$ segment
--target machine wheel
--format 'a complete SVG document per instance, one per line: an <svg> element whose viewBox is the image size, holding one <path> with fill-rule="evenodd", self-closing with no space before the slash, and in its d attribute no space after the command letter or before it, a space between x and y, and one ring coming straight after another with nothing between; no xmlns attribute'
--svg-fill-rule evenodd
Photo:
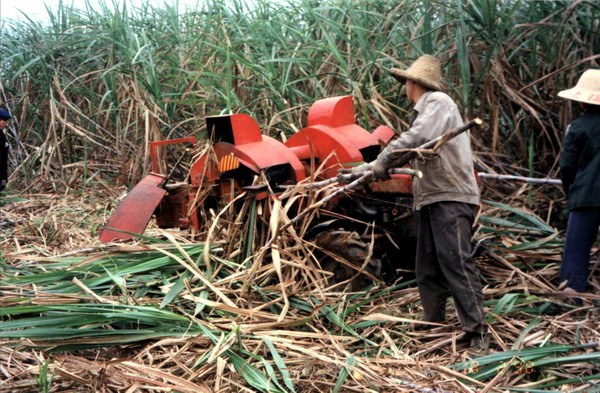
<svg viewBox="0 0 600 393"><path fill-rule="evenodd" d="M315 243L319 248L320 252L318 253L322 269L333 274L328 278L328 282L332 285L350 280L352 290L360 290L373 283L373 279L378 280L381 274L381 261L372 256L371 246L362 240L357 232L340 229L329 229L319 233L315 237Z"/></svg>

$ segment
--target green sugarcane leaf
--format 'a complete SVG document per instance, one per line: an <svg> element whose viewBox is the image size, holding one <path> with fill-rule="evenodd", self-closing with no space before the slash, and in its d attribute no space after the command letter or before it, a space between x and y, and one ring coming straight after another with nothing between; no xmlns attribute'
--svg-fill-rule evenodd
<svg viewBox="0 0 600 393"><path fill-rule="evenodd" d="M281 374L283 381L289 390L294 393L296 392L295 388L294 383L291 377L288 369L284 361L279 354L272 342L270 338L264 336L263 340L269 349L270 352L278 369Z"/></svg>
<svg viewBox="0 0 600 393"><path fill-rule="evenodd" d="M498 202L491 201L486 199L483 203L509 211L529 222L534 225L534 227L542 231L549 233L554 233L557 231L535 216L515 207Z"/></svg>
<svg viewBox="0 0 600 393"><path fill-rule="evenodd" d="M248 363L240 356L232 350L228 350L227 353L230 361L236 369L250 385L262 392L275 393L285 393L285 391L281 390L274 385L266 375L262 373L255 367L249 363Z"/></svg>
<svg viewBox="0 0 600 393"><path fill-rule="evenodd" d="M339 393L342 388L347 378L350 374L350 372L347 367L342 367L338 375L335 386L334 387L332 392L335 393ZM345 361L346 364L352 367L356 365L357 363L356 359L352 356L349 356Z"/></svg>
<svg viewBox="0 0 600 393"><path fill-rule="evenodd" d="M192 275L187 270L179 278L173 286L172 286L164 297L160 305L160 308L163 308L174 301L185 288L184 281Z"/></svg>

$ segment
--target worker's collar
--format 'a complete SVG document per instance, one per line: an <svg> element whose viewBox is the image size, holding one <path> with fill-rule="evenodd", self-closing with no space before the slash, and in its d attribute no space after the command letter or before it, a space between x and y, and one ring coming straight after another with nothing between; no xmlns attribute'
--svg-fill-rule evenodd
<svg viewBox="0 0 600 393"><path fill-rule="evenodd" d="M423 94L419 99L417 103L416 103L414 107L414 111L419 112L421 112L423 107L425 104L426 98L434 91L428 91L424 93Z"/></svg>
<svg viewBox="0 0 600 393"><path fill-rule="evenodd" d="M600 112L600 105L598 105L586 104L583 110L584 114L586 112Z"/></svg>

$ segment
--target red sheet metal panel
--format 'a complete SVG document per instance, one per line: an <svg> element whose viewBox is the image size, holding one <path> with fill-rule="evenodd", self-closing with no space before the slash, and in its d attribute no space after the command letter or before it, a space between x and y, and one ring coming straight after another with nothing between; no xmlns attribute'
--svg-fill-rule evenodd
<svg viewBox="0 0 600 393"><path fill-rule="evenodd" d="M207 186L208 184L212 184L218 179L218 163L215 159L219 152L215 152L215 155L204 154L195 161L192 164L190 168L190 184L194 186ZM227 155L230 151L222 152L220 156ZM217 150L215 145L215 151ZM194 198L190 199L194 201Z"/></svg>
<svg viewBox="0 0 600 393"><path fill-rule="evenodd" d="M224 142L215 143L214 149L220 161L225 157L232 155L242 164L257 173L264 169L277 165L288 164L293 168L296 176L296 181L300 181L305 177L303 165L297 157L281 142L271 137L263 135L260 142L255 142L238 145L234 145Z"/></svg>
<svg viewBox="0 0 600 393"><path fill-rule="evenodd" d="M325 177L331 177L335 176L340 165L355 162L364 162L363 152L370 147L379 147L380 141L387 143L394 135L394 131L386 126L381 126L372 134L355 123L353 103L351 96L341 96L322 99L316 102L311 106L308 116L308 126L302 129L288 139L284 144L301 159L308 159L312 153L320 165L324 163Z"/></svg>
<svg viewBox="0 0 600 393"><path fill-rule="evenodd" d="M356 162L363 161L362 155L352 142L342 135L337 132L336 129L327 126L318 125L307 127L295 134L286 141L286 146L290 147L303 146L309 144L313 147L315 156L321 165L325 160L330 159L325 165L325 177L334 177L341 163Z"/></svg>
<svg viewBox="0 0 600 393"><path fill-rule="evenodd" d="M412 176L404 174L392 174L390 180L373 182L369 184L369 188L374 192L399 194L403 194L412 195L412 183L413 181Z"/></svg>
<svg viewBox="0 0 600 393"><path fill-rule="evenodd" d="M305 170L304 166L298 157L291 151L285 145L279 141L267 136L263 136L263 142L271 148L268 150L269 154L274 151L278 151L285 159L286 162L290 164L293 169L295 173L295 181L298 182L305 179Z"/></svg>
<svg viewBox="0 0 600 393"><path fill-rule="evenodd" d="M128 233L123 233L118 231L124 231L139 234L143 233L155 210L167 192L161 185L166 176L155 174L149 174L134 187L121 202L106 224L100 235L100 241L106 243L117 240L134 238L134 236Z"/></svg>
<svg viewBox="0 0 600 393"><path fill-rule="evenodd" d="M290 160L292 155L284 144L267 136L263 136L261 142L250 143L233 147L237 157L250 162L259 169L265 169L272 166L290 163ZM298 161L297 157L291 158Z"/></svg>
<svg viewBox="0 0 600 393"><path fill-rule="evenodd" d="M308 126L321 125L325 125L334 128L354 124L355 122L352 96L339 96L335 97L331 97L319 100L312 105L308 114Z"/></svg>
<svg viewBox="0 0 600 393"><path fill-rule="evenodd" d="M342 126L331 129L332 135L337 136L344 139L350 145L357 149L361 149L378 144L378 138L374 135L360 126L355 124L350 125Z"/></svg>
<svg viewBox="0 0 600 393"><path fill-rule="evenodd" d="M386 126L382 125L380 126L379 126L374 130L372 134L378 141L380 140L386 143L387 143L395 136L395 132L390 128Z"/></svg>
<svg viewBox="0 0 600 393"><path fill-rule="evenodd" d="M250 143L261 142L262 136L260 129L256 121L248 114L238 114L230 115L230 121L233 133L234 140L234 144L238 146Z"/></svg>

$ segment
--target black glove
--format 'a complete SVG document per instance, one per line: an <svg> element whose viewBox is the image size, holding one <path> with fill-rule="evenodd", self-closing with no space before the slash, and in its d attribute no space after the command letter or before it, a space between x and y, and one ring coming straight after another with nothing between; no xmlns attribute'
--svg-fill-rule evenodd
<svg viewBox="0 0 600 393"><path fill-rule="evenodd" d="M356 174L354 173L352 169L344 168L340 168L337 172L336 178L339 184L348 184L350 183L357 178Z"/></svg>
<svg viewBox="0 0 600 393"><path fill-rule="evenodd" d="M377 160L372 164L371 171L372 169L373 178L376 180L386 180L390 179L390 175L388 173L388 168L379 161L381 160Z"/></svg>

